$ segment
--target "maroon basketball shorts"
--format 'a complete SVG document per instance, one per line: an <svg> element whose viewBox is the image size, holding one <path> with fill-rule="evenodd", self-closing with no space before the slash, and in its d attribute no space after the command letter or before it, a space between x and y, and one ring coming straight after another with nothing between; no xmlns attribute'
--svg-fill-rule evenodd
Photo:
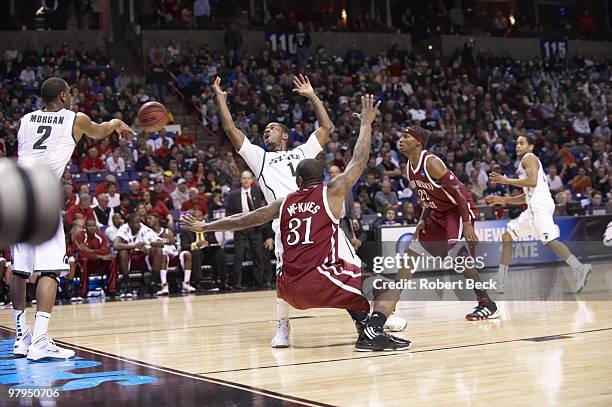
<svg viewBox="0 0 612 407"><path fill-rule="evenodd" d="M460 241L464 240L463 227L464 220L461 217L458 209L453 209L443 213L432 211L425 221L425 230L420 232L418 238L418 242L426 252L433 256L445 257ZM419 245L413 240L415 244L411 244L410 248L420 254L425 254L420 250L414 247ZM474 226L474 219L471 217L470 221Z"/></svg>
<svg viewBox="0 0 612 407"><path fill-rule="evenodd" d="M361 287L362 279L361 268L341 260L333 264L323 265L304 273L298 279L287 274L285 270L280 274L277 284L278 294L293 307L297 309L324 308L336 308L362 311L366 313L370 311L370 305L362 293Z"/></svg>

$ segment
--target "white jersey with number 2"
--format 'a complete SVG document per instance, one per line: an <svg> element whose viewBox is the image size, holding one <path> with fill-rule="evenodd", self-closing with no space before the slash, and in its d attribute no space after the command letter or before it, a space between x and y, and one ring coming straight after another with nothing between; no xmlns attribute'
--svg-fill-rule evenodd
<svg viewBox="0 0 612 407"><path fill-rule="evenodd" d="M56 112L49 112L40 110L26 114L21 119L18 134L18 165L27 160L32 160L44 164L52 170L58 181L57 185L48 187L59 188L59 181L73 153L75 142L73 135L73 129L76 113L66 109L62 109ZM13 272L27 278L32 272L54 272L64 276L69 270L68 260L66 256L65 237L62 223L60 220L55 236L46 242L36 246L25 243L17 243L11 247L13 255ZM58 212L57 217L62 216Z"/></svg>
<svg viewBox="0 0 612 407"><path fill-rule="evenodd" d="M49 112L40 110L26 114L21 120L17 138L18 142L18 163L21 164L25 160L33 160L42 163L51 169L59 181L73 153L75 145L73 134L73 129L76 113L66 109L62 109L56 112Z"/></svg>

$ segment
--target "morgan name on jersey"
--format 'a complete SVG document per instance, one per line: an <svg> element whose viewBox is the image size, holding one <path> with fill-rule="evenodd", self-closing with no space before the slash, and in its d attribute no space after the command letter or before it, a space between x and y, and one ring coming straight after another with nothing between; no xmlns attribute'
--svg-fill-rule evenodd
<svg viewBox="0 0 612 407"><path fill-rule="evenodd" d="M30 123L51 124L55 124L62 125L64 122L64 116L56 116L42 115L32 114L29 121Z"/></svg>

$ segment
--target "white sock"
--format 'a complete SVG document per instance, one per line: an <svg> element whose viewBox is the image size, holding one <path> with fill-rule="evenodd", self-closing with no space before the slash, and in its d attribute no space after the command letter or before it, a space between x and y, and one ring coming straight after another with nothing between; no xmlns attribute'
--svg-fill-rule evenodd
<svg viewBox="0 0 612 407"><path fill-rule="evenodd" d="M498 272L504 274L504 275L508 272L509 266L509 265L500 264L499 267Z"/></svg>
<svg viewBox="0 0 612 407"><path fill-rule="evenodd" d="M16 330L16 338L19 339L28 331L27 321L26 314L26 310L19 310L13 309L13 314Z"/></svg>
<svg viewBox="0 0 612 407"><path fill-rule="evenodd" d="M163 285L167 284L167 270L160 270L160 277L162 285Z"/></svg>
<svg viewBox="0 0 612 407"><path fill-rule="evenodd" d="M288 320L289 318L289 304L285 301L282 299L277 297L277 320L280 320L279 321L284 319Z"/></svg>
<svg viewBox="0 0 612 407"><path fill-rule="evenodd" d="M188 283L190 282L191 270L189 269L185 269L184 272L184 283Z"/></svg>
<svg viewBox="0 0 612 407"><path fill-rule="evenodd" d="M39 311L37 311L35 315L35 321L33 335L33 342L35 342L38 338L47 334L49 321L51 317L50 313Z"/></svg>
<svg viewBox="0 0 612 407"><path fill-rule="evenodd" d="M569 254L571 255L565 260L566 262L571 268L574 272L577 272L583 265L573 254Z"/></svg>

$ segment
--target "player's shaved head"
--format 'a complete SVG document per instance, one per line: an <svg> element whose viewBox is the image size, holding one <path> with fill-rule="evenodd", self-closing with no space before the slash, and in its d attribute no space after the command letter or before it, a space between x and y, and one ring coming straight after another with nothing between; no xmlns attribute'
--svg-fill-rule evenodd
<svg viewBox="0 0 612 407"><path fill-rule="evenodd" d="M298 187L304 187L323 183L324 175L324 167L323 163L315 159L303 159L298 165L296 169L296 180Z"/></svg>
<svg viewBox="0 0 612 407"><path fill-rule="evenodd" d="M41 87L41 96L45 104L53 102L60 96L62 92L65 92L68 87L68 85L66 81L60 78L53 77L44 81Z"/></svg>

